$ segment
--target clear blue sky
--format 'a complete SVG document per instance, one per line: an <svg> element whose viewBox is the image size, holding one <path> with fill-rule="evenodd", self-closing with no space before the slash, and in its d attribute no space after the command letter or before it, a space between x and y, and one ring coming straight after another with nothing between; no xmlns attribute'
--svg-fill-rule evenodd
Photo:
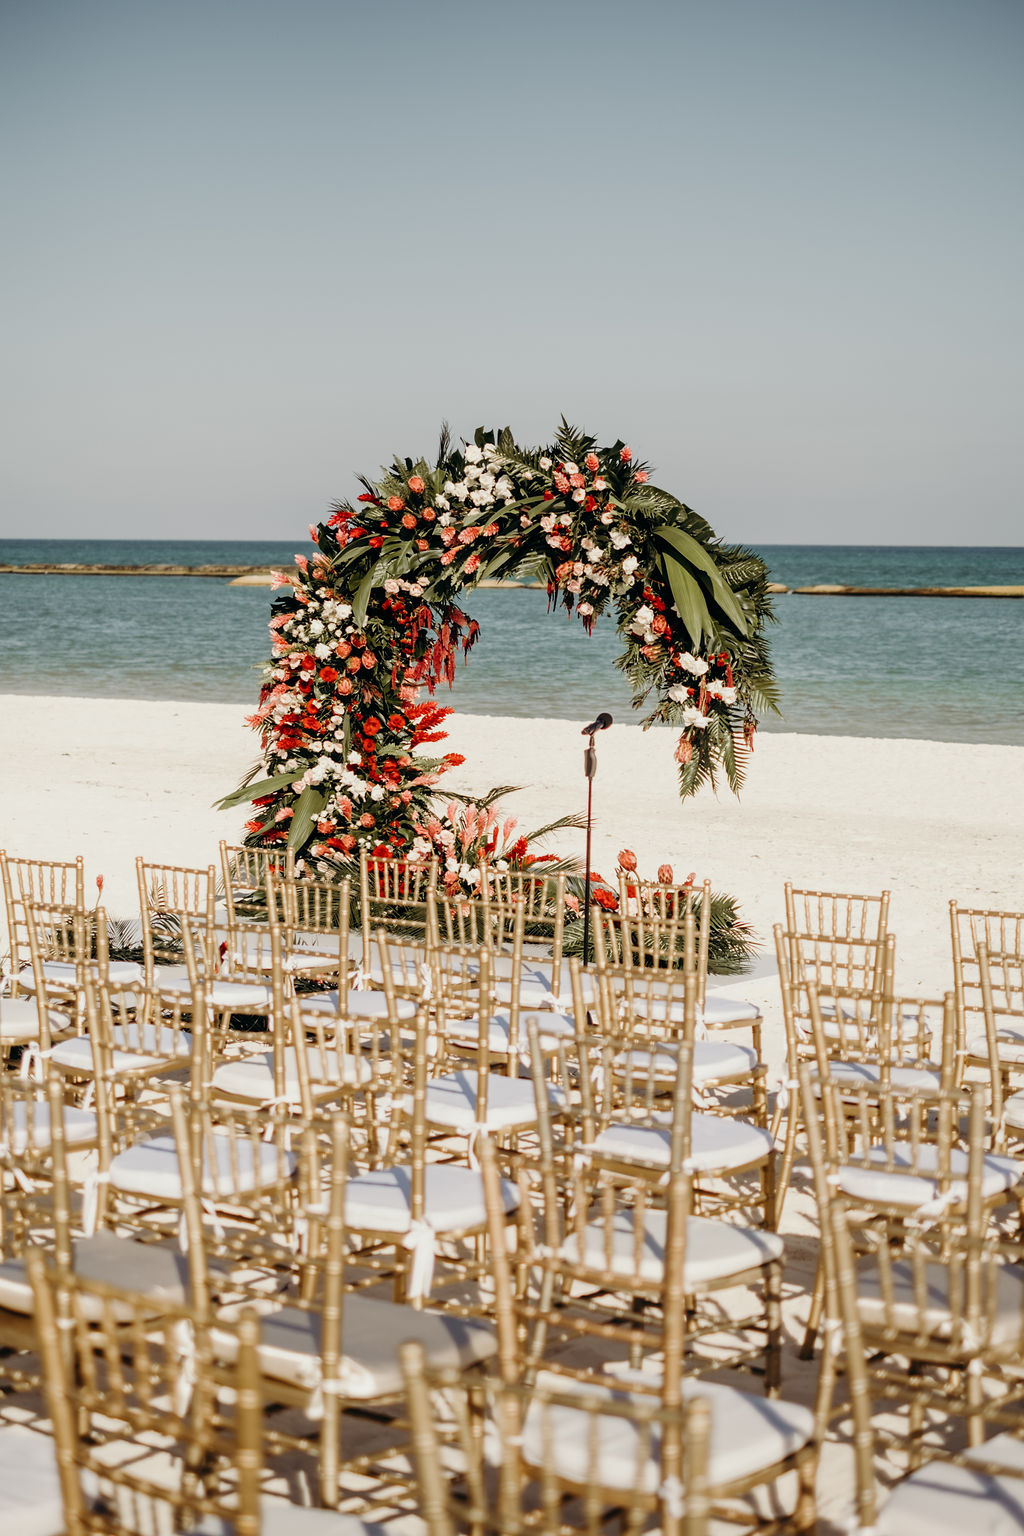
<svg viewBox="0 0 1024 1536"><path fill-rule="evenodd" d="M305 526L395 452L431 453L442 418L458 433L508 422L524 442L545 440L562 412L608 442L621 435L726 536L756 542L1024 543L1022 476L1024 4L1013 0L516 0L2 0L0 23L4 316L1 379L0 536L305 538Z"/></svg>

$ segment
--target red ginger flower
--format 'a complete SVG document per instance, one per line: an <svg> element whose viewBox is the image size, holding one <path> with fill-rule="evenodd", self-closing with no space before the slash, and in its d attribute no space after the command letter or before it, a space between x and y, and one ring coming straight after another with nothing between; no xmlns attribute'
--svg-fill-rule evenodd
<svg viewBox="0 0 1024 1536"><path fill-rule="evenodd" d="M635 853L628 849L623 849L618 854L618 862L620 867L628 872L635 872L637 868L637 859Z"/></svg>

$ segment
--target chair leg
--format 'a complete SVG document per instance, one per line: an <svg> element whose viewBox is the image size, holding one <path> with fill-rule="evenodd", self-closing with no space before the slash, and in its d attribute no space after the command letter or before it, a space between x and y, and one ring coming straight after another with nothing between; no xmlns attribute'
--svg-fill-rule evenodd
<svg viewBox="0 0 1024 1536"><path fill-rule="evenodd" d="M789 1104L781 1169L776 1182L776 1216L780 1221L795 1159L796 1141L799 1125L799 1105L795 1097L791 1097Z"/></svg>
<svg viewBox="0 0 1024 1536"><path fill-rule="evenodd" d="M820 1254L819 1256L808 1321L799 1353L800 1360L809 1360L813 1359L824 1306L824 1293L825 1289L823 1264Z"/></svg>

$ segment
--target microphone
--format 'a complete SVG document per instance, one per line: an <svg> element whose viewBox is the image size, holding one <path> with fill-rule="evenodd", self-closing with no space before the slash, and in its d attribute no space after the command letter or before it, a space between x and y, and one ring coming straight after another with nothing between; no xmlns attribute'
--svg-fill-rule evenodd
<svg viewBox="0 0 1024 1536"><path fill-rule="evenodd" d="M613 721L612 716L606 712L602 712L597 716L596 720L581 731L581 734L591 736L598 731L606 729L612 725Z"/></svg>

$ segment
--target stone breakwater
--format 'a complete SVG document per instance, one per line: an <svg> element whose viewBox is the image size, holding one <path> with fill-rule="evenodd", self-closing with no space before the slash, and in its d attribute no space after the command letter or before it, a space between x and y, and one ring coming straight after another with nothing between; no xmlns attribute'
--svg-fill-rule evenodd
<svg viewBox="0 0 1024 1536"><path fill-rule="evenodd" d="M240 565L213 565L134 564L130 565L25 563L21 564L0 564L0 574L103 576L203 577L230 581L235 585L270 586L273 578L271 568L264 566ZM823 584L791 588L779 583L772 583L768 589L774 594L837 596L983 598L1024 598L1024 585L897 587L878 587ZM484 588L544 588L541 582L486 580L478 584Z"/></svg>

